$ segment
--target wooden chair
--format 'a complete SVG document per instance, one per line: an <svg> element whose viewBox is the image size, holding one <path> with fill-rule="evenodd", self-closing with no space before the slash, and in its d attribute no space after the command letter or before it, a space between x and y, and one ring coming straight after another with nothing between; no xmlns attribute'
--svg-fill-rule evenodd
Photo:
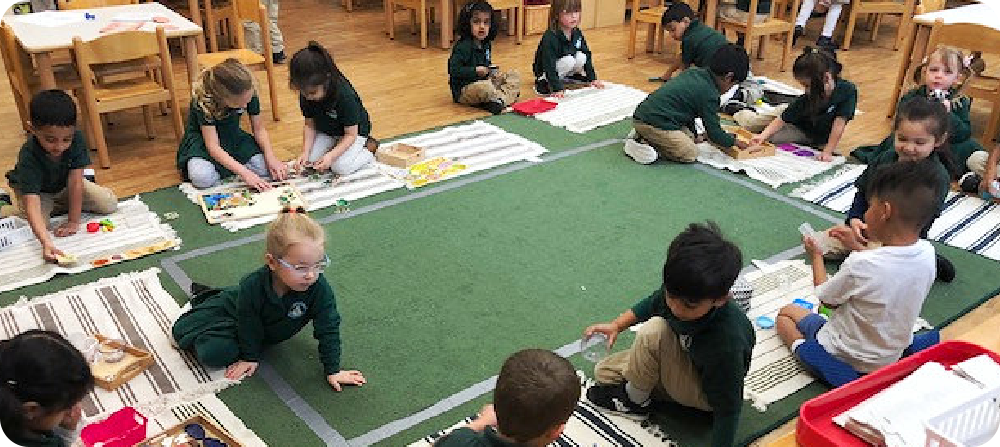
<svg viewBox="0 0 1000 447"><path fill-rule="evenodd" d="M183 129L178 96L173 77L173 70L165 33L162 27L158 27L155 33L140 31L130 31L110 34L85 42L77 36L73 41L73 49L82 81L83 100L81 101L84 117L89 123L101 167L110 168L110 159L100 116L109 112L142 106L147 136L152 137L150 105L169 101L175 135L179 141L183 134ZM151 57L159 57L158 77L151 76L143 64L140 69L146 76L102 83L94 72L92 67L107 64L124 63L130 61L144 61Z"/></svg>
<svg viewBox="0 0 1000 447"><path fill-rule="evenodd" d="M139 0L56 0L57 9L64 10L90 9L111 6L131 5L139 3Z"/></svg>
<svg viewBox="0 0 1000 447"><path fill-rule="evenodd" d="M420 34L421 48L427 48L428 42L429 15L428 11L429 5L427 0L387 0L387 6L386 17L388 21L388 31L390 40L394 40L395 36L395 15L398 7L412 10L411 17L411 33L415 31L415 26L419 24ZM441 39L447 39L447 36L442 36Z"/></svg>
<svg viewBox="0 0 1000 447"><path fill-rule="evenodd" d="M944 8L945 4L945 0L920 0L915 8L914 15L918 15L931 12L935 12L940 10Z"/></svg>
<svg viewBox="0 0 1000 447"><path fill-rule="evenodd" d="M631 59L635 57L635 50L637 39L637 33L640 23L648 25L646 51L651 52L660 50L663 46L663 39L664 31L661 23L663 14L666 10L667 6L663 0L651 0L650 6L644 9L640 9L642 0L631 0L630 8L631 10L630 33L627 53L627 57ZM695 12L699 10L699 0L690 0L684 2L689 4Z"/></svg>
<svg viewBox="0 0 1000 447"><path fill-rule="evenodd" d="M767 19L758 23L755 14L748 14L747 22L736 22L723 19L718 20L722 31L731 41L736 39L729 38L731 33L736 33L744 35L744 46L748 54L752 54L751 50L752 44L755 39L759 40L757 51L757 58L762 60L768 36L785 34L780 70L786 71L791 60L792 39L795 25L793 17L780 18L776 15L777 7L772 7ZM756 11L758 6L758 0L750 0L749 11ZM793 0L791 11L798 11L800 0Z"/></svg>
<svg viewBox="0 0 1000 447"><path fill-rule="evenodd" d="M980 25L962 23L946 24L939 18L935 22L931 30L927 47L929 53L939 46L950 46L969 51L980 51L986 54L1000 56L1000 31ZM991 116L985 129L981 141L988 146L1000 130L1000 78L989 76L974 76L965 83L963 93L973 98L979 98L990 102L992 106Z"/></svg>
<svg viewBox="0 0 1000 447"><path fill-rule="evenodd" d="M899 1L889 0L852 0L846 11L848 20L842 45L842 50L849 50L858 16L862 14L870 14L875 17L871 23L871 38L873 42L876 38L882 17L886 14L899 14L900 18L896 37L893 43L893 49L897 50L905 37L905 33L909 28L915 9L915 0L903 0Z"/></svg>
<svg viewBox="0 0 1000 447"><path fill-rule="evenodd" d="M256 0L232 0L230 7L234 9L229 13L239 19L234 21L237 25L246 19L255 22L260 26L263 55L258 54L247 48L246 39L241 29L235 33L235 49L197 55L198 66L203 69L214 66L232 57L250 68L263 66L267 76L272 113L274 121L280 121L278 97L273 63L269 24L265 7Z"/></svg>
<svg viewBox="0 0 1000 447"><path fill-rule="evenodd" d="M40 90L40 80L35 70L31 55L26 51L17 40L7 22L1 22L0 27L0 53L3 59L5 71L8 79L22 126L25 131L29 130L30 115L28 107L32 96ZM74 66L55 66L54 70L56 77L57 87L66 90L78 89L80 85Z"/></svg>

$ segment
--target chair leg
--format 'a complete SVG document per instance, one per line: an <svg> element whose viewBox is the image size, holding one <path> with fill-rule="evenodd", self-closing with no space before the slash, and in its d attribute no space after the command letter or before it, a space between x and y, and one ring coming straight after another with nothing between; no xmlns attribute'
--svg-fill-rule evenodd
<svg viewBox="0 0 1000 447"><path fill-rule="evenodd" d="M871 28L870 41L875 42L876 41L879 28L884 14L874 14L875 18L872 23Z"/></svg>
<svg viewBox="0 0 1000 447"><path fill-rule="evenodd" d="M152 111L150 105L143 105L142 108L144 123L147 139L152 140L154 139L153 127L152 118Z"/></svg>
<svg viewBox="0 0 1000 447"><path fill-rule="evenodd" d="M392 0L388 0L388 9L386 13L388 21L388 30L387 30L390 40L394 40L395 32L394 34L395 24L395 4Z"/></svg>
<svg viewBox="0 0 1000 447"><path fill-rule="evenodd" d="M635 18L636 11L633 11L633 16L630 21L631 21L627 54L627 59L633 59L635 56L637 33L638 22Z"/></svg>
<svg viewBox="0 0 1000 447"><path fill-rule="evenodd" d="M520 45L522 42L524 37L525 23L525 11L523 2L522 1L517 9L517 31L516 44Z"/></svg>
<svg viewBox="0 0 1000 447"><path fill-rule="evenodd" d="M787 33L785 33L785 41L783 46L783 50L781 63L780 70L784 72L788 70L788 63L789 63L792 46L793 30L789 29Z"/></svg>
<svg viewBox="0 0 1000 447"><path fill-rule="evenodd" d="M895 39L893 43L893 49L894 51L898 50L900 46L906 38L907 31L911 25L912 17L911 19L910 15L904 12L900 17L897 32Z"/></svg>
<svg viewBox="0 0 1000 447"><path fill-rule="evenodd" d="M757 51L757 60L764 60L764 56L767 38L769 36L763 35L759 37L759 41ZM750 39L745 39L748 40Z"/></svg>
<svg viewBox="0 0 1000 447"><path fill-rule="evenodd" d="M842 46L843 51L849 50L855 27L858 14L853 8L850 12L847 26L845 30L844 40Z"/></svg>
<svg viewBox="0 0 1000 447"><path fill-rule="evenodd" d="M421 48L427 48L428 44L428 30L429 26L427 18L427 8L422 5L419 12L420 30ZM442 36L442 40L446 37Z"/></svg>
<svg viewBox="0 0 1000 447"><path fill-rule="evenodd" d="M513 36L516 34L515 23L516 14L515 13L515 8L511 8L507 10L507 32L508 36Z"/></svg>
<svg viewBox="0 0 1000 447"><path fill-rule="evenodd" d="M648 53L656 51L656 44L657 32L658 28L656 24L649 24L647 28L647 32L646 51Z"/></svg>
<svg viewBox="0 0 1000 447"><path fill-rule="evenodd" d="M412 35L416 35L417 33L416 27L417 19L417 14L415 10L411 10L410 13L410 34Z"/></svg>
<svg viewBox="0 0 1000 447"><path fill-rule="evenodd" d="M110 168L110 161L107 144L105 138L104 130L102 125L101 114L100 114L93 110L89 110L89 112L91 123L91 129L93 134L94 144L97 150L99 162L102 168Z"/></svg>

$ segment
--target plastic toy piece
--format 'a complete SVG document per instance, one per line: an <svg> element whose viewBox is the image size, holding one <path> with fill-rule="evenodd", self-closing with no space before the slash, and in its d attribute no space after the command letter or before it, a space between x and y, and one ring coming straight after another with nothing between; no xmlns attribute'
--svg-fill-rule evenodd
<svg viewBox="0 0 1000 447"><path fill-rule="evenodd" d="M78 261L77 256L68 253L65 253L57 255L56 259L59 266L66 267L70 267L75 265Z"/></svg>
<svg viewBox="0 0 1000 447"><path fill-rule="evenodd" d="M775 323L774 319L766 316L759 316L755 321L758 326L762 329L769 329L774 327Z"/></svg>
<svg viewBox="0 0 1000 447"><path fill-rule="evenodd" d="M89 222L86 226L87 232L90 233L96 233L100 231L101 227L101 225L97 222Z"/></svg>
<svg viewBox="0 0 1000 447"><path fill-rule="evenodd" d="M827 317L831 317L832 313L832 309L829 308L822 304L821 303L818 309L818 313Z"/></svg>
<svg viewBox="0 0 1000 447"><path fill-rule="evenodd" d="M338 199L335 205L335 213L346 213L350 211L350 209L348 205L348 202L344 199Z"/></svg>
<svg viewBox="0 0 1000 447"><path fill-rule="evenodd" d="M812 311L815 306L814 305L814 304L802 298L797 298L793 300L793 304L797 305L807 310Z"/></svg>

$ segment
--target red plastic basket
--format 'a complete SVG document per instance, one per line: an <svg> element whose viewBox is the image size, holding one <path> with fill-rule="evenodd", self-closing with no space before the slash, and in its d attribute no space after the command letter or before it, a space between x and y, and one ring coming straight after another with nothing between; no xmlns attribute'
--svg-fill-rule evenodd
<svg viewBox="0 0 1000 447"><path fill-rule="evenodd" d="M113 413L103 420L86 426L81 432L80 436L85 446L92 447L98 444L104 447L131 447L143 441L146 437L147 418L131 407L125 407Z"/></svg>
<svg viewBox="0 0 1000 447"><path fill-rule="evenodd" d="M535 114L545 112L554 109L557 105L555 102L547 100L543 98L534 98L524 101L518 102L512 105L514 111L522 115L531 116Z"/></svg>
<svg viewBox="0 0 1000 447"><path fill-rule="evenodd" d="M801 408L796 430L796 439L799 445L806 447L866 447L868 444L833 422L832 418L853 407L894 383L906 377L924 363L934 361L948 367L984 353L1000 363L1000 355L978 345L962 341L946 341L878 370L839 388L827 392L804 403Z"/></svg>

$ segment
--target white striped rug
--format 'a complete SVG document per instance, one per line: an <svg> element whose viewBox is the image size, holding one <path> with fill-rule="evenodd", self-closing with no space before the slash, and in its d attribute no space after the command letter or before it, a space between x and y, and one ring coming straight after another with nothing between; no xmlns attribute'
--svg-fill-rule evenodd
<svg viewBox="0 0 1000 447"><path fill-rule="evenodd" d="M823 162L811 157L799 156L779 148L774 156L742 160L737 160L726 154L710 143L705 142L698 145L699 153L697 160L702 163L720 169L735 172L743 171L751 178L757 180L775 188L785 184L804 181L844 163L846 158L836 155L831 162ZM809 148L799 147L801 151Z"/></svg>
<svg viewBox="0 0 1000 447"><path fill-rule="evenodd" d="M548 98L559 103L558 106L552 110L534 115L535 118L555 126L564 128L575 133L583 133L608 124L632 117L636 108L649 94L629 86L605 82L605 87L601 89L590 87L573 90L566 90L564 98Z"/></svg>
<svg viewBox="0 0 1000 447"><path fill-rule="evenodd" d="M400 142L424 148L426 158L445 157L467 166L465 170L455 173L452 178L518 161L537 161L539 156L548 151L543 147L525 138L484 122L476 121L469 124L450 126L436 131L383 143ZM351 201L403 187L404 183L384 173L392 168L375 162L353 174L344 177L333 183L331 173L320 175L295 178L291 180L303 195L308 205L308 210L312 211L332 206L340 199ZM199 194L225 189L244 186L241 181L237 180L210 189L198 190L189 183L180 184L180 190L191 200L196 203ZM231 231L237 231L273 221L274 216L262 216L256 218L225 222L220 225Z"/></svg>
<svg viewBox="0 0 1000 447"><path fill-rule="evenodd" d="M72 267L62 267L44 261L41 254L41 245L32 235L25 241L0 251L0 293L33 284L41 283L60 273L73 274L110 264L128 260L172 248L177 250L182 243L170 225L161 222L159 217L153 212L137 197L119 203L117 211L110 215L83 215L80 231L75 235L53 239L57 247L63 251L78 257L78 263ZM115 225L115 230L110 232L88 233L85 227L88 222L98 221L109 218ZM65 221L66 216L52 218L51 229Z"/></svg>
<svg viewBox="0 0 1000 447"><path fill-rule="evenodd" d="M97 387L84 401L84 414L89 419L110 413L126 406L164 408L196 399L229 386L234 382L224 379L222 370L208 370L192 357L173 348L170 333L173 322L180 313L180 306L163 288L158 279L159 269L153 268L140 272L126 273L45 296L32 299L23 298L16 304L0 309L0 338L6 339L30 329L43 329L58 332L71 339L81 335L100 334L123 340L130 345L149 351L153 355L154 363L142 373L114 391L106 391Z"/></svg>
<svg viewBox="0 0 1000 447"><path fill-rule="evenodd" d="M942 213L935 221L927 235L931 239L958 248L964 249L994 260L1000 260L1000 205L957 192L949 192ZM849 209L857 190L853 183L864 170L865 165L849 165L836 174L815 184L805 185L793 191L792 195L845 214Z"/></svg>

